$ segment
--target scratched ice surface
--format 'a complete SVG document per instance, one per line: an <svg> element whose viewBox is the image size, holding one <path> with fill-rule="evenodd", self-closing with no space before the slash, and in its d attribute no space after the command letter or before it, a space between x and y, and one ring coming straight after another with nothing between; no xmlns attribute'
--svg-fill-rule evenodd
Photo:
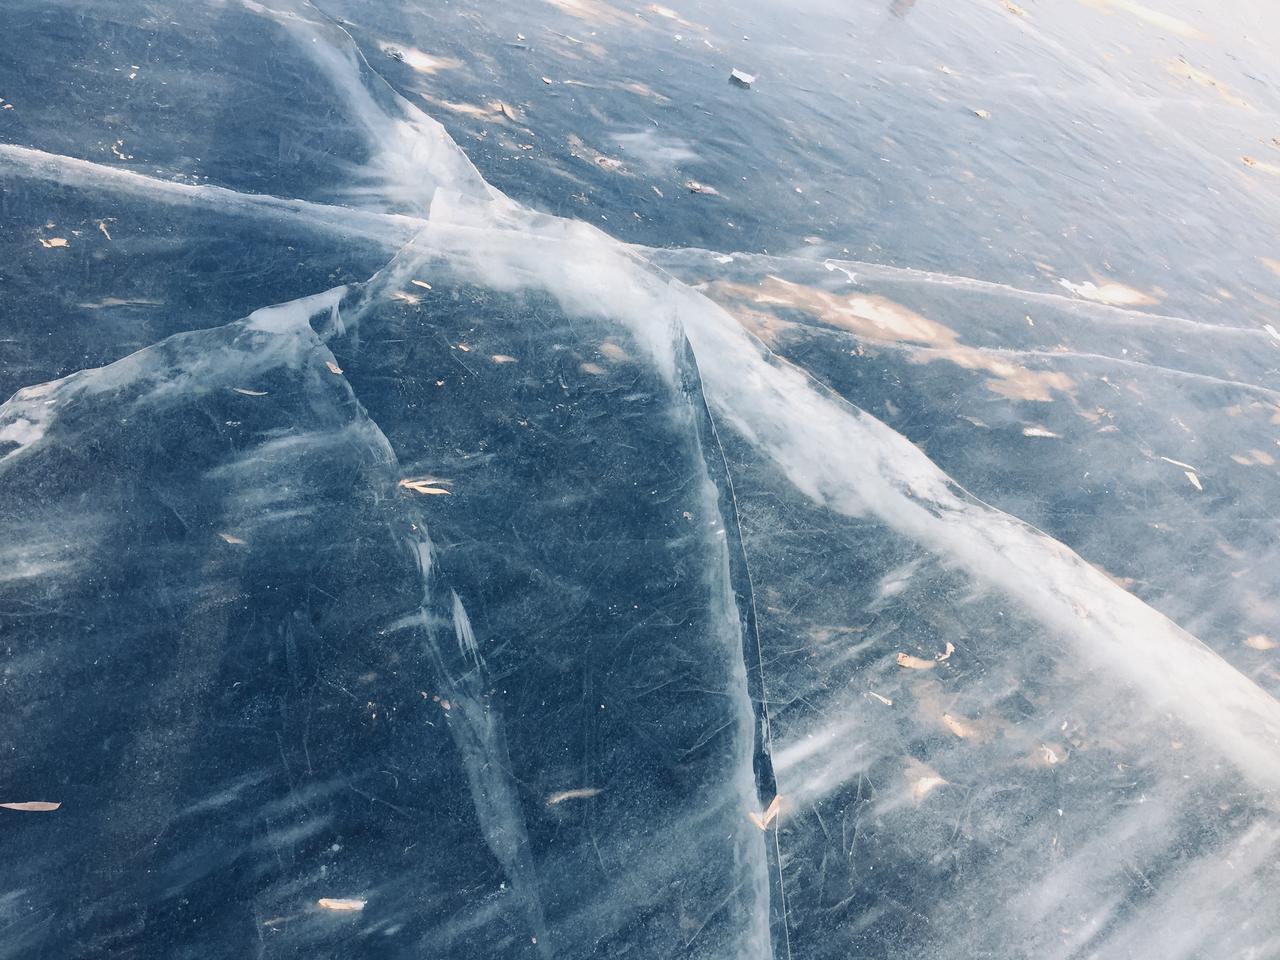
<svg viewBox="0 0 1280 960"><path fill-rule="evenodd" d="M0 805L0 878L0 958L195 957L1183 958L1280 956L1280 555L1276 537L1280 449L1280 19L1261 5L1229 0L1206 12L1183 0L691 2L677 9L614 0L215 2L9 0L0 19L0 482Z"/></svg>

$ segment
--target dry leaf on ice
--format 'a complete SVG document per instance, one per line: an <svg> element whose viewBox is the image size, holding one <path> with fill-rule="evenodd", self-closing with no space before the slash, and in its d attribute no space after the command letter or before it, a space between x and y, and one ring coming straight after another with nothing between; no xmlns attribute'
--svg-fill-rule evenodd
<svg viewBox="0 0 1280 960"><path fill-rule="evenodd" d="M929 766L920 761L913 758L908 760L905 773L910 786L911 798L917 806L936 788L949 783Z"/></svg>
<svg viewBox="0 0 1280 960"><path fill-rule="evenodd" d="M62 802L32 801L27 802L18 802L0 803L0 808L26 812L50 812L58 810Z"/></svg>
<svg viewBox="0 0 1280 960"><path fill-rule="evenodd" d="M956 736L963 739L973 738L975 731L966 721L950 714L943 714L942 721L946 728Z"/></svg>
<svg viewBox="0 0 1280 960"><path fill-rule="evenodd" d="M1280 175L1280 165L1273 164L1268 162L1262 161L1250 156L1242 156L1241 161L1250 167L1272 175Z"/></svg>
<svg viewBox="0 0 1280 960"><path fill-rule="evenodd" d="M425 495L448 495L450 491L434 485L449 482L430 477L416 478L403 478L399 483L400 487Z"/></svg>
<svg viewBox="0 0 1280 960"><path fill-rule="evenodd" d="M927 660L908 654L899 652L895 660L900 667L917 670L929 670L935 667L935 661Z"/></svg>
<svg viewBox="0 0 1280 960"><path fill-rule="evenodd" d="M1145 292L1115 281L1105 281L1099 284L1089 281L1074 283L1065 279L1058 279L1059 285L1080 297L1115 306L1129 307L1136 306L1150 306L1159 303L1159 298Z"/></svg>
<svg viewBox="0 0 1280 960"><path fill-rule="evenodd" d="M756 826L762 830L766 829L773 821L777 819L780 812L782 799L781 795L776 795L762 815L758 814L753 811L748 812L748 816Z"/></svg>
<svg viewBox="0 0 1280 960"><path fill-rule="evenodd" d="M353 898L320 898L316 903L323 909L340 912L354 912L363 910L366 904L366 900Z"/></svg>

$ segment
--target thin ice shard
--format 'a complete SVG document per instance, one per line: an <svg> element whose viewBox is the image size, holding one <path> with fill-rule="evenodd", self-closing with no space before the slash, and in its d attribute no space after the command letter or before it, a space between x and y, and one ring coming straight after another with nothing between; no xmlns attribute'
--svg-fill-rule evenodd
<svg viewBox="0 0 1280 960"><path fill-rule="evenodd" d="M469 617L461 600L455 592L451 592L452 600L452 614L456 638L460 652L465 660L469 660L475 668L480 669L484 668L484 659L480 652L478 644Z"/></svg>
<svg viewBox="0 0 1280 960"><path fill-rule="evenodd" d="M546 802L547 806L555 806L569 800L584 799L589 799L599 795L602 791L598 788L574 788L553 793L548 796Z"/></svg>

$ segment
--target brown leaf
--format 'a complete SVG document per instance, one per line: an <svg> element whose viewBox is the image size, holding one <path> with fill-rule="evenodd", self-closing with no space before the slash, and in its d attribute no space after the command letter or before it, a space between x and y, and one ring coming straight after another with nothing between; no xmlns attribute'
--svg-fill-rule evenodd
<svg viewBox="0 0 1280 960"><path fill-rule="evenodd" d="M1241 159L1247 166L1272 175L1280 175L1280 165L1262 161L1250 156L1242 156Z"/></svg>
<svg viewBox="0 0 1280 960"><path fill-rule="evenodd" d="M934 789L947 783L945 779L938 776L923 776L912 782L912 798L918 804Z"/></svg>
<svg viewBox="0 0 1280 960"><path fill-rule="evenodd" d="M764 831L778 817L780 812L782 798L780 794L775 796L763 814L758 814L753 811L748 811L748 816L757 827Z"/></svg>
<svg viewBox="0 0 1280 960"><path fill-rule="evenodd" d="M326 361L326 366L329 371L335 375L339 375L343 373L343 371L334 361Z"/></svg>
<svg viewBox="0 0 1280 960"><path fill-rule="evenodd" d="M1245 644L1251 648L1257 650L1264 651L1273 649L1279 645L1264 634L1254 634L1246 638Z"/></svg>
<svg viewBox="0 0 1280 960"><path fill-rule="evenodd" d="M1047 744L1041 744L1035 753L1032 760L1033 763L1040 766L1055 766L1065 759L1065 755L1060 755L1054 747Z"/></svg>
<svg viewBox="0 0 1280 960"><path fill-rule="evenodd" d="M940 776L933 768L918 760L911 758L907 761L905 774L910 788L911 797L915 805L919 806L928 794L938 787L948 784L947 780Z"/></svg>
<svg viewBox="0 0 1280 960"><path fill-rule="evenodd" d="M944 714L942 718L943 724L956 736L963 739L973 738L975 732L972 726L962 719L949 714Z"/></svg>
<svg viewBox="0 0 1280 960"><path fill-rule="evenodd" d="M64 248L69 246L68 240L60 237L46 239L42 238L39 241L44 248Z"/></svg>
<svg viewBox="0 0 1280 960"><path fill-rule="evenodd" d="M945 646L945 653L935 655L935 660L938 662L944 662L948 660L956 650L954 644L948 641Z"/></svg>
<svg viewBox="0 0 1280 960"><path fill-rule="evenodd" d="M933 669L936 665L935 661L927 660L908 654L901 652L897 654L896 661L900 667L917 670L928 670Z"/></svg>
<svg viewBox="0 0 1280 960"><path fill-rule="evenodd" d="M607 358L614 361L623 361L629 359L629 356L623 348L611 341L604 341L599 348L599 352Z"/></svg>
<svg viewBox="0 0 1280 960"><path fill-rule="evenodd" d="M58 810L62 802L32 801L27 802L18 802L0 803L0 808L26 812L50 812Z"/></svg>
<svg viewBox="0 0 1280 960"><path fill-rule="evenodd" d="M1157 296L1115 281L1104 280L1100 283L1085 281L1076 283L1060 277L1058 284L1078 296L1108 305L1125 307L1150 306L1158 304L1160 300Z"/></svg>
<svg viewBox="0 0 1280 960"><path fill-rule="evenodd" d="M414 279L410 281L414 285L427 290L432 290L432 285L422 280Z"/></svg>
<svg viewBox="0 0 1280 960"><path fill-rule="evenodd" d="M221 532L217 535L228 544L237 545L243 545L246 541L230 533Z"/></svg>
<svg viewBox="0 0 1280 960"><path fill-rule="evenodd" d="M434 485L449 482L430 477L416 478L404 478L399 481L400 487L425 495L448 495L450 491Z"/></svg>
<svg viewBox="0 0 1280 960"><path fill-rule="evenodd" d="M355 898L320 898L316 904L323 909L341 912L354 912L363 910L367 901Z"/></svg>

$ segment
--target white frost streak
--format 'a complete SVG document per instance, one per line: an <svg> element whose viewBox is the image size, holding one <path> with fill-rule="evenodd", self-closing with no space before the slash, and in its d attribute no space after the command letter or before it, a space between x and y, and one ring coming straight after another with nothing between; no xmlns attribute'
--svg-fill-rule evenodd
<svg viewBox="0 0 1280 960"><path fill-rule="evenodd" d="M513 207L511 201L489 185L445 131L443 126L394 92L389 86L367 82L366 72L372 73L348 35L332 26L313 24L296 17L282 20L282 25L298 34L299 47L325 73L339 95L346 101L349 115L362 126L372 149L372 157L360 172L367 185L352 192L379 206L390 206L410 215L426 215L438 190L461 192L487 205ZM335 33L347 42L334 44ZM393 116L387 107L394 107L398 115Z"/></svg>
<svg viewBox="0 0 1280 960"><path fill-rule="evenodd" d="M773 767L781 789L797 804L815 802L858 775L866 772L878 755L857 739L860 733L865 735L867 731L866 719L853 710L832 711L839 719L816 731L802 737L796 736L773 753Z"/></svg>
<svg viewBox="0 0 1280 960"><path fill-rule="evenodd" d="M569 313L612 317L628 324L668 377L674 374L674 360L668 352L673 319L689 337L712 409L776 462L796 488L815 501L849 517L871 515L1015 599L1053 632L1076 642L1079 653L1145 694L1153 708L1171 712L1263 786L1280 786L1280 704L1173 622L1107 579L1068 548L1022 522L960 494L946 475L911 443L879 421L824 390L800 370L776 359L721 308L679 283L653 274L604 234L583 224L558 224L539 217L531 233L455 225L432 225L414 242L422 256L443 255L459 273L501 289L540 288L554 295Z"/></svg>
<svg viewBox="0 0 1280 960"><path fill-rule="evenodd" d="M484 665L484 660L479 650L473 628L464 606L456 592L451 591L452 601L452 617L459 649L464 659L470 662L477 669L482 669Z"/></svg>
<svg viewBox="0 0 1280 960"><path fill-rule="evenodd" d="M274 220L298 221L344 236L359 236L393 246L405 242L422 224L421 220L410 216L358 210L346 207L241 192L210 184L191 184L152 177L123 169L16 145L0 144L0 170L11 176L48 181L87 190L104 190L177 206L194 207L222 213Z"/></svg>
<svg viewBox="0 0 1280 960"><path fill-rule="evenodd" d="M400 115L388 116L361 86L360 70L348 54L317 52L377 145L387 152L401 151L415 134L425 139L407 155L431 157L431 178L447 188L435 191L429 223L388 273L388 280L433 255L445 258L456 272L504 290L531 288L548 291L571 314L609 317L626 323L667 378L675 377L674 353L681 330L693 348L711 408L772 459L804 495L848 517L870 515L1015 599L1051 631L1074 642L1078 654L1146 696L1152 708L1173 714L1263 787L1280 786L1280 704L1175 624L1108 580L1068 548L1014 518L964 496L944 474L904 437L820 387L801 371L776 359L723 309L644 263L636 253L594 228L523 210L483 182L455 145L456 163L445 163L438 154L444 130L398 95L387 101ZM400 182L395 164L382 167L390 183Z"/></svg>
<svg viewBox="0 0 1280 960"><path fill-rule="evenodd" d="M1150 709L1174 716L1265 790L1280 786L1280 704L1179 627L1116 585L1063 545L1008 515L967 497L919 449L882 423L825 390L802 371L777 359L724 310L642 261L636 252L595 229L523 210L485 183L439 124L385 88L370 92L368 69L353 51L329 44L334 31L298 18L283 19L343 95L374 146L374 161L364 169L369 197L413 214L409 217L237 194L217 187L176 184L20 147L0 145L0 163L24 175L225 209L295 217L395 244L417 236L371 288L408 276L429 257L443 257L456 275L502 290L541 289L555 297L567 313L611 318L626 324L666 378L674 382L682 333L692 347L712 410L775 463L805 497L846 517L870 516L1014 599L1087 663L1098 667L1115 691L1132 689L1147 699ZM528 860L520 806L512 788L491 763L506 752L497 719L477 698L460 696L450 728L464 758L482 825L495 854L527 893L533 925L543 927L537 874ZM1221 892L1235 884L1263 870L1258 857L1280 847L1275 832L1256 830L1239 840L1236 875L1174 877L1142 914L1143 931L1123 929L1108 949L1148 935L1150 912L1170 917L1170 939L1188 929L1171 918L1202 914L1226 934L1249 921L1250 901L1223 916ZM31 444L39 435L41 396L28 390L9 404L0 426L14 442ZM820 740L786 747L774 757L780 770L806 771L828 744ZM452 622L463 658L478 668L483 662L469 618L455 595ZM247 332L296 328L302 306L256 312ZM1162 947L1167 957L1195 956L1200 943L1168 940ZM749 944L754 955L769 955L767 926ZM863 762L855 751L833 776L843 776ZM292 352L309 345L309 337L282 337ZM333 292L313 299L320 310L337 304ZM419 551L424 577L430 573L429 549ZM1096 915L1107 916L1109 905L1092 904ZM823 735L829 740L845 731L834 726ZM134 374L127 360L113 367ZM258 365L245 359L237 374ZM158 385L174 371L158 371Z"/></svg>
<svg viewBox="0 0 1280 960"><path fill-rule="evenodd" d="M900 434L824 390L801 371L776 359L721 308L679 283L654 275L607 236L585 225L556 223L540 217L531 233L455 225L430 225L415 242L420 256L443 255L459 273L501 289L540 288L552 293L570 313L612 317L628 324L668 377L675 372L669 346L673 319L691 342L711 407L779 465L797 489L820 504L851 517L871 515L1014 598L1053 632L1076 642L1079 653L1145 694L1153 708L1171 712L1263 786L1280 786L1280 704L1189 634L1105 577L1069 549L1026 524L960 494L946 475Z"/></svg>
<svg viewBox="0 0 1280 960"><path fill-rule="evenodd" d="M271 333L285 333L309 327L311 318L325 311L331 312L331 325L336 327L340 325L336 317L337 306L348 289L345 285L324 292L276 305L260 308L249 314L246 325L249 330Z"/></svg>
<svg viewBox="0 0 1280 960"><path fill-rule="evenodd" d="M1075 641L1080 652L1147 695L1153 708L1171 711L1265 787L1280 786L1280 704L1175 624L1115 584L1064 546L1016 519L954 493L947 477L910 442L870 416L826 394L801 371L772 360L728 314L688 291L679 294L680 314L698 360L709 400L721 415L735 424L777 462L797 487L819 503L850 516L873 514L892 528L959 564L972 576L1002 589L1052 630Z"/></svg>

